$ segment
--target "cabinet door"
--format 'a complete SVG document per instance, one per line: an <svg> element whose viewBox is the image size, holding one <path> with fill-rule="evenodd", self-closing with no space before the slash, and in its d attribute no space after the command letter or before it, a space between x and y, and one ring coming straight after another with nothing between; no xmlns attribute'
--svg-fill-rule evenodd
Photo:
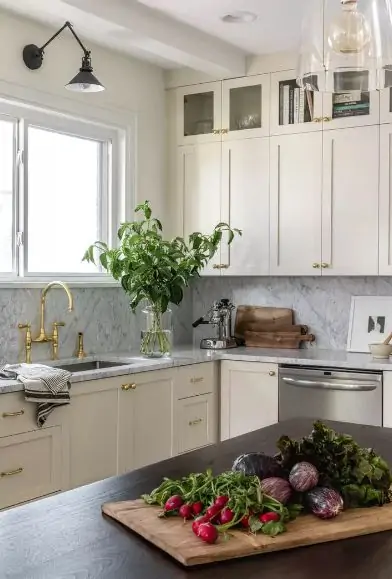
<svg viewBox="0 0 392 579"><path fill-rule="evenodd" d="M242 237L236 237L230 246L222 242L221 253L221 262L229 267L222 270L222 275L268 275L269 271L269 139L261 139L257 138L223 143L222 148L222 208L221 215L222 221L229 222L231 227L240 229L243 233Z"/></svg>
<svg viewBox="0 0 392 579"><path fill-rule="evenodd" d="M380 91L380 123L392 123L392 88L388 88Z"/></svg>
<svg viewBox="0 0 392 579"><path fill-rule="evenodd" d="M94 482L117 474L118 400L118 394L121 383L125 381L127 377L119 377L79 383L71 390L70 419L70 484L71 488Z"/></svg>
<svg viewBox="0 0 392 579"><path fill-rule="evenodd" d="M180 196L183 204L184 234L185 237L194 232L198 231L204 234L211 234L214 228L221 220L221 142L187 147L180 147L178 153L179 157L178 164L178 186L181 192ZM203 271L204 275L219 275L221 259L219 250L215 256Z"/></svg>
<svg viewBox="0 0 392 579"><path fill-rule="evenodd" d="M172 454L172 401L173 375L171 371L162 370L129 376L129 384L124 385L120 390L119 403L119 470L120 474L169 458Z"/></svg>
<svg viewBox="0 0 392 579"><path fill-rule="evenodd" d="M365 92L361 91L351 91L347 93L323 93L323 130L329 130L343 128L348 128L369 125L375 125L379 123L380 107L380 99L378 91Z"/></svg>
<svg viewBox="0 0 392 579"><path fill-rule="evenodd" d="M321 247L321 204L322 182L322 133L308 133L271 138L270 200L271 204L270 219L270 273L274 275L320 275Z"/></svg>
<svg viewBox="0 0 392 579"><path fill-rule="evenodd" d="M276 135L317 131L321 131L322 127L323 108L322 107L322 93L316 92L305 91L299 88L296 81L296 75L295 71L285 71L271 74L271 95L270 99L271 117L271 125L270 127L271 135Z"/></svg>
<svg viewBox="0 0 392 579"><path fill-rule="evenodd" d="M62 459L63 455L61 426L11 436L0 438L0 509L26 501L41 497L62 490Z"/></svg>
<svg viewBox="0 0 392 579"><path fill-rule="evenodd" d="M217 442L218 421L217 410L217 399L215 394L207 394L177 401L175 407L174 424L173 449L175 455L191 451Z"/></svg>
<svg viewBox="0 0 392 579"><path fill-rule="evenodd" d="M269 135L269 106L270 74L264 74L255 76L223 81L222 96L222 139L227 140L260 137Z"/></svg>
<svg viewBox="0 0 392 579"><path fill-rule="evenodd" d="M379 211L379 275L392 275L392 125L384 125L380 127L380 193L379 200L380 204Z"/></svg>
<svg viewBox="0 0 392 579"><path fill-rule="evenodd" d="M232 438L270 425L278 422L278 368L275 364L221 361L221 440Z"/></svg>
<svg viewBox="0 0 392 579"><path fill-rule="evenodd" d="M323 161L324 166L323 175L322 240L322 249L323 275L378 275L378 200L379 178L379 126L365 127L324 132Z"/></svg>
<svg viewBox="0 0 392 579"><path fill-rule="evenodd" d="M177 113L176 117L177 127L177 140L179 145L186 145L204 143L214 141L221 141L221 122L222 100L221 82L212 82L199 85L177 89Z"/></svg>

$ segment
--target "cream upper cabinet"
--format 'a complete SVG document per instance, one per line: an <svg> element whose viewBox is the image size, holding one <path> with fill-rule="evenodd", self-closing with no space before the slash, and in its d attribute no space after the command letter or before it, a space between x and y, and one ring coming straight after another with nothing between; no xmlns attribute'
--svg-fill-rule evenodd
<svg viewBox="0 0 392 579"><path fill-rule="evenodd" d="M177 153L178 157L177 166L178 170L177 181L177 186L183 207L184 236L186 237L190 234L198 231L204 234L211 234L214 228L221 220L221 142L217 143L210 143L186 147L179 147ZM218 252L205 269L203 273L210 275L220 275L221 254Z"/></svg>
<svg viewBox="0 0 392 579"><path fill-rule="evenodd" d="M270 173L270 274L275 275L320 275L321 249L322 150L322 132L275 136L270 141L271 166Z"/></svg>
<svg viewBox="0 0 392 579"><path fill-rule="evenodd" d="M380 96L380 123L392 123L392 88L388 88L379 92Z"/></svg>
<svg viewBox="0 0 392 579"><path fill-rule="evenodd" d="M127 376L77 383L71 388L70 421L70 487L73 488L109 477L117 474L118 398L121 385L127 381Z"/></svg>
<svg viewBox="0 0 392 579"><path fill-rule="evenodd" d="M323 193L322 216L322 257L323 275L378 275L378 199L379 177L379 126L365 127L324 132L323 138Z"/></svg>
<svg viewBox="0 0 392 579"><path fill-rule="evenodd" d="M286 134L319 131L322 129L323 122L323 104L322 93L305 91L299 88L296 81L296 71L285 71L271 74L270 109L270 131L271 135L279 135Z"/></svg>
<svg viewBox="0 0 392 579"><path fill-rule="evenodd" d="M121 386L119 396L119 430L118 447L119 475L126 472L172 457L172 398L174 374L172 370L161 370L127 376L128 381Z"/></svg>
<svg viewBox="0 0 392 579"><path fill-rule="evenodd" d="M269 106L270 74L260 75L223 81L222 86L222 137L223 141L228 140L261 137L269 135Z"/></svg>
<svg viewBox="0 0 392 579"><path fill-rule="evenodd" d="M221 415L221 440L229 439L270 425L278 422L278 365L252 362L221 361L221 397L220 401Z"/></svg>
<svg viewBox="0 0 392 579"><path fill-rule="evenodd" d="M344 128L349 128L370 125L375 125L379 123L380 113L380 97L378 91L365 92L357 91L353 91L346 93L342 92L333 94L329 93L324 93L323 98L323 131Z"/></svg>
<svg viewBox="0 0 392 579"><path fill-rule="evenodd" d="M269 271L269 138L257 138L225 142L222 145L222 208L221 215L222 221L229 222L232 227L240 229L243 233L242 237L236 237L230 246L223 242L221 249L221 258L222 264L227 264L228 268L222 270L222 275L268 275Z"/></svg>
<svg viewBox="0 0 392 579"><path fill-rule="evenodd" d="M392 275L392 125L384 125L380 127L380 170L379 223L380 230L379 233L379 275Z"/></svg>
<svg viewBox="0 0 392 579"><path fill-rule="evenodd" d="M182 145L186 145L204 143L221 140L222 94L222 82L212 82L200 85L177 89L176 94L176 110L177 144Z"/></svg>

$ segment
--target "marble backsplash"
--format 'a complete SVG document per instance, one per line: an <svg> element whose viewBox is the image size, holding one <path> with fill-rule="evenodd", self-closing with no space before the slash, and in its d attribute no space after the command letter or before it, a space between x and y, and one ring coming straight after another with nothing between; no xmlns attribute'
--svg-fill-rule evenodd
<svg viewBox="0 0 392 579"><path fill-rule="evenodd" d="M310 326L310 331L316 335L316 343L307 347L344 350L346 346L349 322L351 295L369 295L392 296L392 277L368 277L364 278L350 277L281 277L237 278L223 277L221 278L200 278L193 286L193 318L196 319L205 314L213 301L220 298L229 298L236 304L287 307L294 309L296 322ZM194 343L198 344L201 338L210 335L215 330L210 326L201 326L194 331Z"/></svg>
<svg viewBox="0 0 392 579"><path fill-rule="evenodd" d="M87 288L85 289L72 289L74 300L74 311L70 313L66 310L68 303L66 294L60 289L52 289L47 297L46 320L46 330L51 333L53 321L63 321L67 326L59 328L59 358L65 358L73 356L76 350L78 332L84 332L84 348L88 354L109 353L117 351L126 352L139 347L140 339L140 311L135 315L130 311L128 299L121 288ZM0 289L0 363L6 362L10 363L23 360L23 342L25 330L17 330L18 323L31 322L33 335L37 333L39 328L40 289ZM192 340L192 298L191 291L187 291L180 308L173 307L174 339L175 344L189 344ZM32 360L46 360L51 358L50 344L33 344Z"/></svg>

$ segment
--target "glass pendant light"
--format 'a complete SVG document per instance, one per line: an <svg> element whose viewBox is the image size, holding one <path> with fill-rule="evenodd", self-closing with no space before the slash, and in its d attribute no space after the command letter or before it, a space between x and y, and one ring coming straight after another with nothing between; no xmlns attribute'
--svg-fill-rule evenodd
<svg viewBox="0 0 392 579"><path fill-rule="evenodd" d="M378 90L392 86L392 0L311 0L312 8L307 11L303 23L298 74L298 85L308 90L336 93L341 92Z"/></svg>

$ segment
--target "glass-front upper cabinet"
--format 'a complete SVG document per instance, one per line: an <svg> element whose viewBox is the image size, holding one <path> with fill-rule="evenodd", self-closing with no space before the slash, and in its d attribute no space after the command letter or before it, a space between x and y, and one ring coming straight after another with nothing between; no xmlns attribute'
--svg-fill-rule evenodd
<svg viewBox="0 0 392 579"><path fill-rule="evenodd" d="M323 98L323 129L326 130L340 128L347 128L361 126L379 124L379 119L380 103L378 91L367 91L368 85L368 72L365 71L360 73L353 71L334 73L335 93L324 93Z"/></svg>
<svg viewBox="0 0 392 579"><path fill-rule="evenodd" d="M199 85L177 89L177 136L178 144L182 145L186 145L216 141L221 139L221 127L222 97L221 82L212 82Z"/></svg>
<svg viewBox="0 0 392 579"><path fill-rule="evenodd" d="M222 139L241 139L251 137L260 137L269 135L269 106L270 76L266 74L242 78L223 81L222 96Z"/></svg>
<svg viewBox="0 0 392 579"><path fill-rule="evenodd" d="M321 130L323 125L323 101L322 94L318 92L307 91L300 88L297 84L295 71L285 71L271 74L271 134L273 135L308 132Z"/></svg>

